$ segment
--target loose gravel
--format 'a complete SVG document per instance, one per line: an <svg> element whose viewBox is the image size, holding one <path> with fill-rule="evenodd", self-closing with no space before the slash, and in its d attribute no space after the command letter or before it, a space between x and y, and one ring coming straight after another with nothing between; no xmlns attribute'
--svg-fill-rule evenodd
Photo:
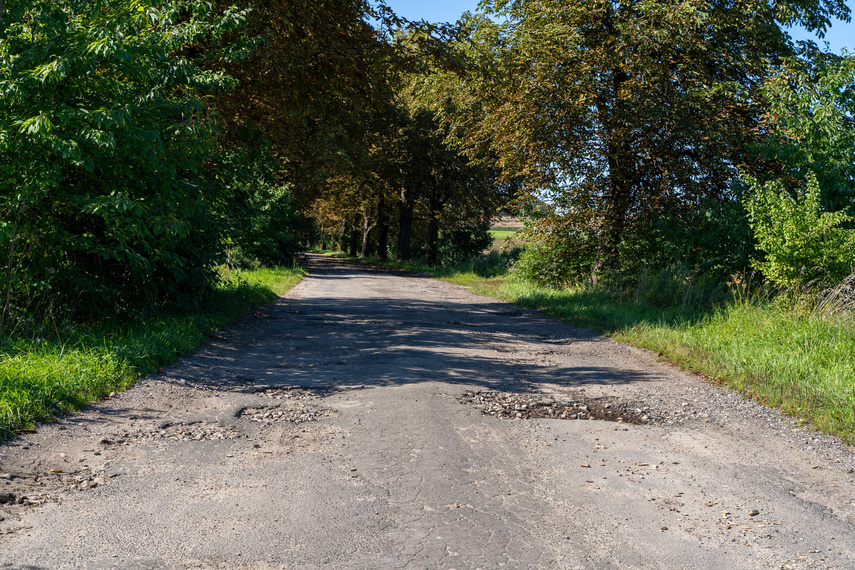
<svg viewBox="0 0 855 570"><path fill-rule="evenodd" d="M293 409L279 408L275 409L265 408L246 408L241 412L240 417L257 422L284 422L297 424L316 421L329 415L328 410L311 406L302 405Z"/></svg>
<svg viewBox="0 0 855 570"><path fill-rule="evenodd" d="M634 424L661 423L678 423L684 420L681 416L652 408L648 406L619 401L613 398L593 398L559 399L545 394L490 391L465 392L460 401L480 409L482 413L502 419L533 419L538 418L572 420L600 420Z"/></svg>

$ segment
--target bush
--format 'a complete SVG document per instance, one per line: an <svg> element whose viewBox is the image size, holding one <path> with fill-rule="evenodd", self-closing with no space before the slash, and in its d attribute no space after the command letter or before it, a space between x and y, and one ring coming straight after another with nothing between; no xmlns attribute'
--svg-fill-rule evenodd
<svg viewBox="0 0 855 570"><path fill-rule="evenodd" d="M555 229L535 236L537 240L526 245L514 267L516 276L524 281L541 286L550 287L558 287L569 283L577 284L589 281L597 257L597 236L586 232L568 232L564 229Z"/></svg>
<svg viewBox="0 0 855 570"><path fill-rule="evenodd" d="M212 155L217 139L217 123L204 94L235 83L222 73L203 70L186 55L188 46L211 41L240 26L244 15L232 10L218 17L209 3L108 0L85 2L58 0L50 2L6 2L0 34L0 205L0 283L3 287L3 321L8 320L13 300L21 307L40 300L95 318L173 305L192 305L214 283L219 240L200 173Z"/></svg>
<svg viewBox="0 0 855 570"><path fill-rule="evenodd" d="M542 243L533 243L526 246L523 250L518 261L514 266L515 276L523 281L543 287L560 287L570 282L577 272L572 259L568 254L568 248L557 245L552 246Z"/></svg>
<svg viewBox="0 0 855 570"><path fill-rule="evenodd" d="M840 282L851 273L855 262L855 231L839 227L844 223L853 221L852 217L843 212L822 212L820 203L821 198L819 185L815 176L809 173L806 189L795 197L786 192L781 182L773 181L761 185L755 180L750 180L752 193L745 203L758 244L759 249L765 253L765 259L756 261L755 265L770 281L784 288L800 287L816 279L833 283Z"/></svg>
<svg viewBox="0 0 855 570"><path fill-rule="evenodd" d="M465 262L479 255L492 244L493 239L489 232L489 226L485 225L457 228L440 231L439 240L437 249L439 264L443 266L454 266Z"/></svg>

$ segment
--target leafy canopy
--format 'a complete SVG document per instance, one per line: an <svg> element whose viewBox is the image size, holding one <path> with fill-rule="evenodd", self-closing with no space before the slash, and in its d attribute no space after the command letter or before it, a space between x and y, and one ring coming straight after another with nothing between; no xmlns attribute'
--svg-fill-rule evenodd
<svg viewBox="0 0 855 570"><path fill-rule="evenodd" d="M855 264L855 230L847 229L840 226L855 219L843 212L830 212L821 210L820 188L815 175L809 174L805 190L794 197L788 193L780 182L773 181L762 184L751 180L752 193L745 203L758 246L765 254L765 260L755 262L756 267L761 270L766 278L784 288L801 286L815 279L837 283L851 273Z"/></svg>
<svg viewBox="0 0 855 570"><path fill-rule="evenodd" d="M205 93L235 85L226 74L201 68L183 53L189 45L215 41L243 24L247 12L230 9L217 14L211 2L185 0L166 3L152 0L53 0L49 2L5 2L0 34L0 243L3 253L5 293L14 287L24 298L48 287L59 302L73 305L83 313L112 314L138 306L155 306L169 299L193 302L191 295L210 281L217 241L198 174L216 146L216 115L206 101Z"/></svg>

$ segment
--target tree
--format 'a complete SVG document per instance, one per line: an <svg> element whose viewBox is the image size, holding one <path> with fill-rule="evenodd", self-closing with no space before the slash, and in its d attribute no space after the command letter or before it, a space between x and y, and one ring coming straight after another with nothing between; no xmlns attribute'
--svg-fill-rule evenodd
<svg viewBox="0 0 855 570"><path fill-rule="evenodd" d="M770 103L769 120L772 132L759 148L763 157L775 167L759 171L762 181L745 172L752 191L744 201L758 245L766 259L754 262L769 280L785 288L799 286L816 279L838 283L855 268L855 231L853 227L855 208L855 56L842 57L821 52L809 46L805 58L790 58L780 71L770 77L765 87Z"/></svg>
<svg viewBox="0 0 855 570"><path fill-rule="evenodd" d="M3 252L4 324L15 296L22 302L38 298L91 315L113 315L138 308L197 302L199 292L212 283L218 240L200 175L217 142L216 116L202 94L234 84L226 74L205 71L183 55L184 45L217 41L240 26L246 13L231 9L216 15L207 2L188 0L166 3L144 0L98 0L86 2L58 0L49 2L6 2L0 33L0 247Z"/></svg>
<svg viewBox="0 0 855 570"><path fill-rule="evenodd" d="M773 164L775 168L751 169L750 173L764 181L777 180L786 187L795 188L804 185L809 174L814 175L820 188L823 208L828 211L844 211L855 215L855 56L842 57L834 54L821 52L813 46L807 46L801 57L787 58L779 70L770 76L764 87L764 93L770 107L767 118L770 134L759 146L759 164Z"/></svg>
<svg viewBox="0 0 855 570"><path fill-rule="evenodd" d="M554 235L556 228L587 243L593 236L598 248L592 271L595 278L607 269L620 269L629 254L623 243L629 234L642 241L652 213L679 211L709 199L725 199L741 165L747 162L749 145L764 136L761 83L770 67L794 51L780 25L798 22L810 29L824 30L831 17L848 18L848 7L841 1L775 4L754 0L745 3L672 1L650 3L625 0L489 0L481 5L505 22L496 23L483 16L471 16L464 22L469 69L461 80L448 73L438 83L456 104L442 119L459 145L474 156L488 146L498 155L505 174L524 177L530 196L550 205L551 213L535 222L541 236Z"/></svg>
<svg viewBox="0 0 855 570"><path fill-rule="evenodd" d="M259 3L248 0L234 0L239 6L252 7L247 26L229 38L243 58L211 67L223 70L240 81L237 89L215 94L214 100L224 119L224 144L231 148L243 147L255 139L269 146L279 165L281 180L292 185L301 205L306 208L315 198L320 182L350 168L353 158L360 153L365 119L388 101L388 69L394 59L394 50L388 40L384 27L375 28L367 22L375 16L388 20L384 12L373 9L367 0L320 0L316 1L280 0ZM200 45L198 57L204 59L209 47ZM234 1L224 0L223 7Z"/></svg>

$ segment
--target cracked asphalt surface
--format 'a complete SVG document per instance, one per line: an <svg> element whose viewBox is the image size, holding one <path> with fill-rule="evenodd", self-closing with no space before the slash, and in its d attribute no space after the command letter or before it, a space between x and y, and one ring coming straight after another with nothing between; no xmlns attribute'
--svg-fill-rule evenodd
<svg viewBox="0 0 855 570"><path fill-rule="evenodd" d="M830 438L801 430L788 419L661 362L652 354L430 278L390 273L310 255L310 274L288 294L226 330L190 357L83 412L0 446L0 494L12 494L20 504L0 504L0 568L855 568L855 460L852 450ZM535 399L611 402L659 420L638 424L596 420L518 419L494 416L472 402L472 394L522 394Z"/></svg>

